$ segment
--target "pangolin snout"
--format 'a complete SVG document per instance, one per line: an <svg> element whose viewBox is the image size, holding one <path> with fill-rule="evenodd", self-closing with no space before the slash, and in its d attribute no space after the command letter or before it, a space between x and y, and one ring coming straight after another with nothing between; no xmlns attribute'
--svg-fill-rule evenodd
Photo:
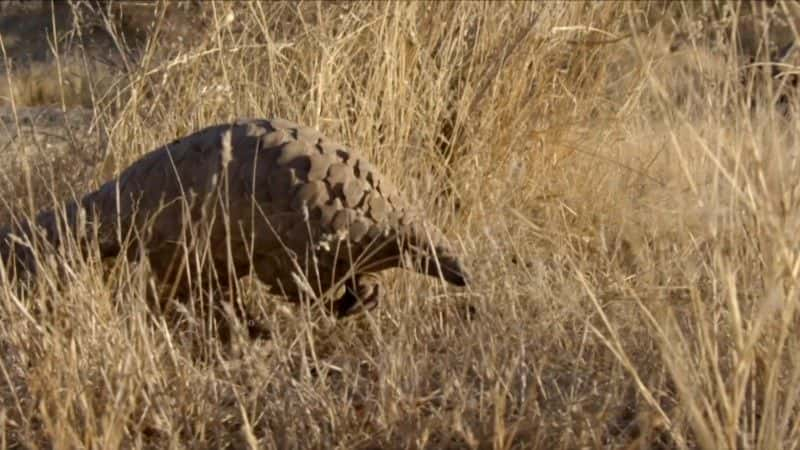
<svg viewBox="0 0 800 450"><path fill-rule="evenodd" d="M440 262L442 274L441 275L444 279L455 286L464 287L471 283L470 277L463 265L457 258L442 258Z"/></svg>
<svg viewBox="0 0 800 450"><path fill-rule="evenodd" d="M452 252L441 246L435 246L436 255L434 260L433 255L424 255L421 260L423 272L435 278L441 278L453 285L461 287L467 286L470 282L470 277L468 272L458 257Z"/></svg>

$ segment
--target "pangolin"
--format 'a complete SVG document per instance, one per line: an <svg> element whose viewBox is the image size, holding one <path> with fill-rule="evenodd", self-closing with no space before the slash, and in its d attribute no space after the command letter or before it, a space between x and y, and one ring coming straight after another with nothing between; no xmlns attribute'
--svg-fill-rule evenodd
<svg viewBox="0 0 800 450"><path fill-rule="evenodd" d="M281 119L251 119L208 127L149 152L114 178L79 200L68 203L60 213L50 209L37 215L35 222L49 245L59 247L65 235L59 230L68 230L82 243L96 242L102 257L146 257L160 285L173 287L170 293L178 297L188 289L198 260L213 266L219 286L231 289L236 278L253 273L275 293L297 302L306 292L320 298L343 292L331 305L339 316L376 305L381 295L376 273L389 268L408 267L408 259L418 272L441 278L454 285L465 286L469 278L456 253L441 231L412 210L390 181L355 152L309 128ZM0 252L5 262L29 273L37 271L30 248L18 243L29 237L33 227L25 222L0 231ZM209 245L196 245L203 237Z"/></svg>

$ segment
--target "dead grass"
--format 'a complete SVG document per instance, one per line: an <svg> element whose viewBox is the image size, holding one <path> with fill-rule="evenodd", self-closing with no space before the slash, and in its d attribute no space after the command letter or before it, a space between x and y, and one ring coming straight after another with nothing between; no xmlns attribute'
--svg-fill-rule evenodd
<svg viewBox="0 0 800 450"><path fill-rule="evenodd" d="M783 92L758 70L742 71L737 48L725 33L703 33L703 26L735 22L745 14L728 4L586 3L220 3L206 4L206 38L176 49L151 30L136 66L108 90L95 92L90 103L109 136L105 160L75 190L90 189L150 149L206 125L243 117L282 117L317 127L367 154L460 243L476 281L462 292L405 272L386 274L388 301L370 316L335 323L263 295L258 286L247 284L245 294L275 333L271 341L222 344L178 331L146 307L147 268L120 262L108 278L94 258L70 258L67 287L57 287L55 269L45 270L35 292L20 297L10 285L1 288L0 441L3 447L48 448L706 448L795 448L800 444L798 338L798 212L797 120L773 107ZM24 170L10 174L5 200L28 197ZM32 196L39 207L70 194L65 190ZM463 316L466 304L476 307L476 319ZM73 170L61 157L55 170Z"/></svg>

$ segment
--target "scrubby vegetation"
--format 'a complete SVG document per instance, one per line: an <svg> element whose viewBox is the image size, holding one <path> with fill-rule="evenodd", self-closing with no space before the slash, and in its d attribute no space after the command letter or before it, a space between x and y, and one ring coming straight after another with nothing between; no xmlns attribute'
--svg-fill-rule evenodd
<svg viewBox="0 0 800 450"><path fill-rule="evenodd" d="M243 117L282 117L318 128L366 154L460 246L474 277L472 286L462 291L405 271L386 274L387 301L371 314L342 321L265 295L258 283L244 282L243 296L269 326L273 337L265 341L197 339L190 327L179 327L149 309L147 265L100 261L65 248L58 256L42 254L43 269L33 291L20 294L13 284L0 286L0 443L14 448L564 448L776 449L800 446L800 379L798 319L800 267L800 194L795 49L800 18L793 3L666 2L375 3L75 3L59 21L47 5L26 12L52 41L42 61L14 64L9 34L0 27L6 52L1 99L7 142L1 156L3 219L25 215L96 187L146 151L204 126ZM43 144L31 112L34 107L87 118L82 126L63 120L67 145L57 151ZM188 304L183 315L187 323L204 321Z"/></svg>

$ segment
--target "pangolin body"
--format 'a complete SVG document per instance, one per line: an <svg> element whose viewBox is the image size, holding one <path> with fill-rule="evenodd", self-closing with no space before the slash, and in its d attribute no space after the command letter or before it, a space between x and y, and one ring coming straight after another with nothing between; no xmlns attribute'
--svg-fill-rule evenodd
<svg viewBox="0 0 800 450"><path fill-rule="evenodd" d="M297 301L305 289L320 297L344 284L346 291L334 306L341 315L347 314L358 305L375 305L380 291L373 273L403 265L403 254L409 255L417 270L463 287L467 282L466 272L442 233L410 210L393 185L366 160L314 130L281 119L265 120L253 119L209 127L150 152L94 192L67 206L61 216L52 211L41 212L34 222L45 231L46 240L57 247L61 241L58 223L89 241L96 238L102 257L146 255L157 278L179 296L186 290L197 260L213 266L219 286L230 287L234 278L253 273L275 293ZM8 236L30 233L30 224L4 228L0 250L7 263L11 255L23 270L36 271L28 250L12 243Z"/></svg>

